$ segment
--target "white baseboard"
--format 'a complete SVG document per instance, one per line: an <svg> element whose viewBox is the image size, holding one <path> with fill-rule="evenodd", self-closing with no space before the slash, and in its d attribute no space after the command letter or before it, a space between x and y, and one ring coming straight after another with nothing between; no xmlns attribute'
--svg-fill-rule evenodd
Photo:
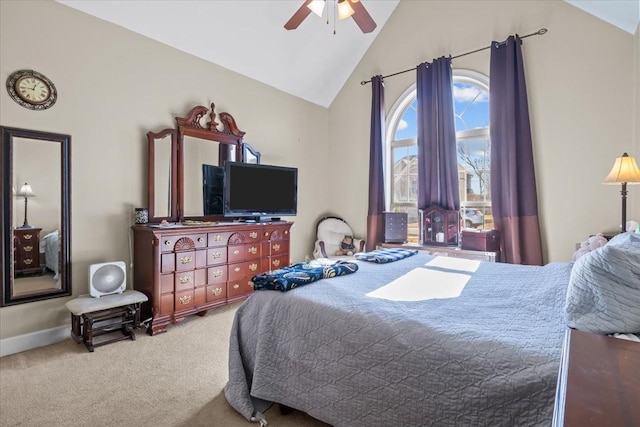
<svg viewBox="0 0 640 427"><path fill-rule="evenodd" d="M0 340L0 357L17 353L32 349L57 343L69 338L70 334L70 325L67 325L34 332L18 336L8 338Z"/></svg>

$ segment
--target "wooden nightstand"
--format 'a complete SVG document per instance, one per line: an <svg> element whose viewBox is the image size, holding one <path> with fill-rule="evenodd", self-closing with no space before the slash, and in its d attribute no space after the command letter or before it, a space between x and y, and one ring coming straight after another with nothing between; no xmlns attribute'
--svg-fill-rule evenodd
<svg viewBox="0 0 640 427"><path fill-rule="evenodd" d="M40 264L40 254L39 250L40 244L40 236L41 228L17 228L13 230L14 238L14 274L29 274L42 273L42 268Z"/></svg>
<svg viewBox="0 0 640 427"><path fill-rule="evenodd" d="M553 426L597 427L640 426L640 410L638 406L640 399L640 343L626 340L569 329L565 337L557 387L553 421Z"/></svg>

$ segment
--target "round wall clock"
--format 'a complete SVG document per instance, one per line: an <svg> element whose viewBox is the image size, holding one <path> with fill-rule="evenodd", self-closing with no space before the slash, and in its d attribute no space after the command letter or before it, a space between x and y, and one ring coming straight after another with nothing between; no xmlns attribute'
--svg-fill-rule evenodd
<svg viewBox="0 0 640 427"><path fill-rule="evenodd" d="M7 90L12 99L20 105L26 108L34 110L42 110L50 108L57 101L57 91L52 81L42 74L32 70L18 70L10 75L6 83Z"/></svg>

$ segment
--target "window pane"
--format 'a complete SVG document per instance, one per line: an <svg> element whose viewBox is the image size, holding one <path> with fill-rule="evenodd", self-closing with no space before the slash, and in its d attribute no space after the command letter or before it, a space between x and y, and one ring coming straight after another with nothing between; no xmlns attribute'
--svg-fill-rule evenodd
<svg viewBox="0 0 640 427"><path fill-rule="evenodd" d="M455 117L455 124L456 132L466 130L489 127L489 100L487 92L478 86L464 83L454 83L453 90Z"/></svg>
<svg viewBox="0 0 640 427"><path fill-rule="evenodd" d="M417 134L417 129L416 125L417 117L417 101L415 98L412 103L406 108L396 126L396 130L394 139L397 140L409 138L415 138Z"/></svg>
<svg viewBox="0 0 640 427"><path fill-rule="evenodd" d="M461 138L457 140L459 171L459 178L462 182L460 195L462 200L469 202L484 202L490 200L490 190L489 186L490 174L490 143L488 137L482 137L478 138Z"/></svg>
<svg viewBox="0 0 640 427"><path fill-rule="evenodd" d="M393 204L400 203L416 203L417 191L417 145L410 145L408 146L392 147L393 180L392 184Z"/></svg>

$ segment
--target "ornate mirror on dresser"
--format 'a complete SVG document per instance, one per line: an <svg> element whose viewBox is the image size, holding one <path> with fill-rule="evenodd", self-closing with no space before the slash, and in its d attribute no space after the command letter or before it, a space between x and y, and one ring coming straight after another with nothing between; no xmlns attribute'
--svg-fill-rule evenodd
<svg viewBox="0 0 640 427"><path fill-rule="evenodd" d="M164 220L171 222L186 220L205 221L213 221L220 220L222 216L221 196L222 188L219 188L220 198L210 196L217 192L206 188L220 186L225 161L260 163L261 154L243 140L244 132L238 129L235 120L229 113L223 112L216 116L215 106L212 102L210 110L203 106L197 106L191 109L185 117L176 117L176 128L168 128L161 131L147 133L149 160L149 181L148 198L150 223L158 223Z"/></svg>
<svg viewBox="0 0 640 427"><path fill-rule="evenodd" d="M71 139L69 135L0 126L2 145L0 159L2 166L0 181L2 215L1 219L2 251L1 275L2 279L2 306L12 305L71 295L70 258L71 239L70 204L70 147Z"/></svg>

